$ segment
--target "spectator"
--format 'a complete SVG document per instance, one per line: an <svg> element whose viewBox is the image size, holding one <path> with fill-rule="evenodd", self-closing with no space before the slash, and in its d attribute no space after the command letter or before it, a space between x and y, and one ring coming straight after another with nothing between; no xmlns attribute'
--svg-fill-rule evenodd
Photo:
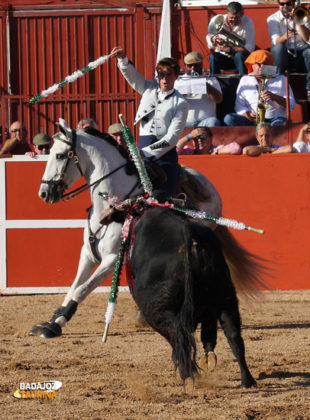
<svg viewBox="0 0 310 420"><path fill-rule="evenodd" d="M212 133L208 127L196 127L188 134L180 139L177 144L177 154L185 154L189 155L194 154L232 154L236 155L241 153L242 149L240 145L236 142L232 142L226 145L222 145L214 146L212 143ZM195 147L193 147L187 143L193 139Z"/></svg>
<svg viewBox="0 0 310 420"><path fill-rule="evenodd" d="M239 74L247 74L247 69L243 63L248 56L255 48L255 31L252 19L244 14L243 6L238 2L230 2L226 7L227 14L214 16L210 21L208 29L207 44L210 50L213 50L209 58L211 74L220 74L221 70L225 70L236 69ZM232 34L242 38L243 42L233 42L224 34L217 34L215 30L215 23L220 19L219 16L222 16L224 26L223 27L228 32L232 32Z"/></svg>
<svg viewBox="0 0 310 420"><path fill-rule="evenodd" d="M38 133L33 139L33 145L30 145L30 147L33 146L33 150L30 152L26 152L25 155L32 157L36 156L37 155L44 155L49 154L50 150L52 146L52 138L47 135L48 134L42 133Z"/></svg>
<svg viewBox="0 0 310 420"><path fill-rule="evenodd" d="M0 157L6 154L19 155L23 155L27 152L30 152L31 150L29 143L26 139L27 135L27 131L23 123L16 121L11 124L9 132L10 134L10 138L6 140L0 152Z"/></svg>
<svg viewBox="0 0 310 420"><path fill-rule="evenodd" d="M160 187L169 193L174 193L175 191L178 179L178 160L176 150L176 144L185 126L189 106L187 102L179 92L174 89L174 84L179 74L180 69L179 65L175 59L169 57L161 59L156 65L156 69L158 76L158 80L148 81L141 75L129 61L122 47L114 47L111 54L118 59L118 67L129 84L142 96L135 120L134 124L140 123L140 131L139 144L142 156L149 160L155 161L166 173L167 177L167 182Z"/></svg>
<svg viewBox="0 0 310 420"><path fill-rule="evenodd" d="M127 145L123 134L123 126L119 123L114 123L108 127L108 132L114 139L118 144L126 149L127 149Z"/></svg>
<svg viewBox="0 0 310 420"><path fill-rule="evenodd" d="M294 152L305 153L310 153L310 122L306 123L308 124L303 125L303 126L300 130L296 141L293 145L293 148Z"/></svg>
<svg viewBox="0 0 310 420"><path fill-rule="evenodd" d="M222 92L219 83L215 77L205 76L206 86L206 93L198 94L183 94L189 104L189 110L186 123L186 127L194 127L201 126L199 127L219 126L220 122L216 117L216 104L222 102ZM180 77L175 83L175 88L179 90L180 83L177 82L189 80L190 76L204 76L203 67L203 56L198 52L190 52L184 57L185 69L185 75ZM181 88L179 92L183 93Z"/></svg>
<svg viewBox="0 0 310 420"><path fill-rule="evenodd" d="M93 118L85 118L81 120L80 120L77 125L77 129L84 129L88 127L93 127L91 128L97 129L97 124Z"/></svg>
<svg viewBox="0 0 310 420"><path fill-rule="evenodd" d="M274 57L279 74L284 74L285 70L295 71L309 74L308 75L306 80L307 100L310 101L310 22L308 21L301 24L296 19L294 23L291 13L295 6L295 0L278 0L279 10L267 18L268 29L271 40L271 52Z"/></svg>
<svg viewBox="0 0 310 420"><path fill-rule="evenodd" d="M269 122L271 126L286 124L286 89L285 78L282 74L275 77L269 78L262 77L263 64L269 65L273 63L273 58L270 52L263 50L257 50L252 52L245 62L249 70L250 75L246 75L241 78L237 89L235 105L235 113L230 113L225 116L224 120L224 124L230 126L246 126L255 125L256 121L256 116L258 111L259 91L262 98L267 107L265 118L265 122ZM290 102L291 109L295 108L295 99L291 88L289 88ZM264 79L265 88L262 90L262 84Z"/></svg>
<svg viewBox="0 0 310 420"><path fill-rule="evenodd" d="M256 128L256 138L259 144L255 145L245 146L242 151L243 154L250 156L258 156L264 153L270 153L274 154L285 153L291 153L294 151L291 145L280 146L272 143L272 139L271 126L267 123L259 123Z"/></svg>

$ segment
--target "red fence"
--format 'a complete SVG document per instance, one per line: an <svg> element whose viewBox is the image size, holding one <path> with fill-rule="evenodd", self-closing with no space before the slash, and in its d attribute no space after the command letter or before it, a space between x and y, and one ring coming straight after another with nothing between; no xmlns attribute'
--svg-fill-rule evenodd
<svg viewBox="0 0 310 420"><path fill-rule="evenodd" d="M106 130L111 123L117 121L119 113L123 113L129 124L133 122L136 109L137 96L124 80L117 69L115 58L85 75L76 82L68 85L49 97L32 106L28 106L30 97L61 81L66 76L78 69L84 68L88 63L110 52L115 45L122 45L139 70L148 77L153 78L161 13L161 7L153 7L149 10L145 7L109 9L101 6L85 6L80 9L70 5L35 6L31 7L21 6L3 11L0 4L0 44L2 53L0 60L0 74L1 106L0 125L4 129L8 127L9 123L17 119L24 122L28 130L30 139L39 131L51 134L55 133L55 123L59 117L65 118L71 126L75 127L79 119L91 116L98 122L100 130Z"/></svg>
<svg viewBox="0 0 310 420"><path fill-rule="evenodd" d="M273 278L269 281L271 289L309 289L310 261L309 257L310 241L309 232L310 224L309 219L310 197L309 185L310 173L310 154L285 154L281 155L263 155L257 158L245 156L181 156L181 163L194 167L206 175L214 184L220 192L223 202L223 215L251 226L264 229L266 234L261 235L245 231L232 231L236 238L250 251L271 261L273 270ZM4 199L0 201L0 287L2 293L52 293L61 292L72 283L76 270L83 239L82 232L86 217L85 209L89 206L89 193L78 196L75 200L53 204L47 204L40 200L37 194L45 165L43 161L24 157L16 157L12 159L0 159L0 190L5 192Z"/></svg>

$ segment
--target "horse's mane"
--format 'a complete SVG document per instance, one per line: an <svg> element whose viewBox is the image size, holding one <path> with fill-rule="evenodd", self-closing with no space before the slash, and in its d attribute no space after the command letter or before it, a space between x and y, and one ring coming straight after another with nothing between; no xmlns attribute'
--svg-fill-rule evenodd
<svg viewBox="0 0 310 420"><path fill-rule="evenodd" d="M127 163L126 171L128 175L138 174L135 166L131 159L128 151L122 146L117 143L114 138L107 133L103 133L96 129L92 127L87 127L83 129L85 133L99 138L104 140L107 142L116 149L127 162Z"/></svg>
<svg viewBox="0 0 310 420"><path fill-rule="evenodd" d="M107 133L103 133L96 129L92 127L87 127L84 129L85 133L86 133L96 137L98 137L106 141L111 145L116 148L121 155L127 160L130 160L130 157L128 151L122 146L117 143L112 136L111 136Z"/></svg>

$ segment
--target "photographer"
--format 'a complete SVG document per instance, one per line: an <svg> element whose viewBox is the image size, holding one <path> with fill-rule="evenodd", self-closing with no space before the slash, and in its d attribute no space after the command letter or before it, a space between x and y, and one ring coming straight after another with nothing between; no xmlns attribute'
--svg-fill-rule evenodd
<svg viewBox="0 0 310 420"><path fill-rule="evenodd" d="M196 127L188 134L183 137L178 141L176 146L178 154L184 154L188 155L197 154L229 154L236 155L241 154L242 149L240 145L236 142L232 142L226 145L219 145L215 147L212 143L212 133L208 127Z"/></svg>

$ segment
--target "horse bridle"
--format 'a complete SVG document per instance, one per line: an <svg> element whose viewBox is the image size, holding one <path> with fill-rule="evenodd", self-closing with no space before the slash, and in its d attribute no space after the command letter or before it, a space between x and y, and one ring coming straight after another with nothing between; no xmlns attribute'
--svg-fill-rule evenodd
<svg viewBox="0 0 310 420"><path fill-rule="evenodd" d="M75 130L72 130L72 142L58 137L58 141L59 140L66 144L70 146L70 150L65 153L56 153L56 160L64 160L63 166L59 174L59 179L44 180L44 179L41 180L41 184L51 185L53 190L57 191L61 195L63 199L65 195L63 193L67 188L67 186L63 180L68 166L71 159L74 159L74 162L80 173L83 177L83 173L79 163L79 159L76 153L76 134Z"/></svg>

